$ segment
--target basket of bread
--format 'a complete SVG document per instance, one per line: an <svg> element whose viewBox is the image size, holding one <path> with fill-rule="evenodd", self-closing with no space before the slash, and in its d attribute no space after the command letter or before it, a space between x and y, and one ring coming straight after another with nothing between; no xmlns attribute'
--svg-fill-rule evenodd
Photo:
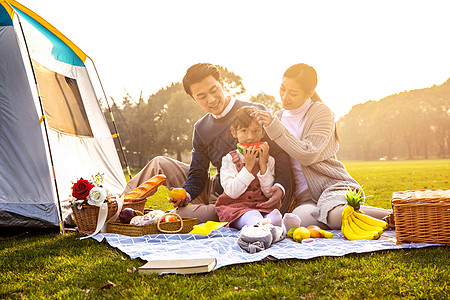
<svg viewBox="0 0 450 300"><path fill-rule="evenodd" d="M97 187L94 182L90 182L86 180L76 182L73 186L73 191L72 195L74 199L71 206L76 225L80 234L96 234L104 227L105 223L111 222L116 220L123 209L130 209L143 212L145 208L146 197L166 181L166 175L159 174L152 177L122 197L117 197L105 195L104 197L96 197L91 193L96 192Z"/></svg>
<svg viewBox="0 0 450 300"><path fill-rule="evenodd" d="M134 210L130 208L125 208L119 215L119 219L115 222L109 222L107 225L107 232L131 236L141 236L149 234L183 234L191 231L197 223L197 218L181 218L178 214L170 212L166 212L159 210L155 210L147 209L143 212Z"/></svg>

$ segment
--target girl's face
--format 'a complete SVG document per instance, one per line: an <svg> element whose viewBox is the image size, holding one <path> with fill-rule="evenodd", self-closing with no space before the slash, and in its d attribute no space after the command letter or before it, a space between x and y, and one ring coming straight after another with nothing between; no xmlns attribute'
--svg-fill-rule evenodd
<svg viewBox="0 0 450 300"><path fill-rule="evenodd" d="M249 127L240 127L236 130L232 125L231 128L231 132L233 136L233 137L237 138L238 142L241 143L252 143L261 142L261 141L264 136L264 131L261 125L256 121L252 121Z"/></svg>
<svg viewBox="0 0 450 300"><path fill-rule="evenodd" d="M314 94L314 90L307 92L301 89L300 85L297 83L296 79L291 78L283 77L282 83L280 89L280 97L282 101L282 105L284 109L288 110L292 110L298 108L303 105L306 101L308 99Z"/></svg>

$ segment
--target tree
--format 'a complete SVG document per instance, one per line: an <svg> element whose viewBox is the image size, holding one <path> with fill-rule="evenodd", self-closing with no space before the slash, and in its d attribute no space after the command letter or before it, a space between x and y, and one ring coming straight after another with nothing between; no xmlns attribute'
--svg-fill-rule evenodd
<svg viewBox="0 0 450 300"><path fill-rule="evenodd" d="M216 65L216 66L219 70L220 75L224 83L224 87L226 92L233 97L243 94L247 91L246 90L242 82L242 78L226 68L222 67L223 66Z"/></svg>
<svg viewBox="0 0 450 300"><path fill-rule="evenodd" d="M251 102L254 102L264 104L272 113L282 108L281 104L278 102L276 102L275 97L270 95L260 93L256 96L252 96L250 99Z"/></svg>

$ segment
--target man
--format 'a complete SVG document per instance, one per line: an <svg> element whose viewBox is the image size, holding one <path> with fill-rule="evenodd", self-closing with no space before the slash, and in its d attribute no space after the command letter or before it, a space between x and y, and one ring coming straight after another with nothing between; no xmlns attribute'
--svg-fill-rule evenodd
<svg viewBox="0 0 450 300"><path fill-rule="evenodd" d="M188 196L177 201L169 200L177 208L176 212L184 217L197 217L199 224L209 220L218 221L214 205L216 199L223 191L218 174L212 178L209 174L210 163L216 167L219 172L223 156L235 148L237 141L230 132L230 126L237 108L247 105L254 105L266 110L265 105L237 100L226 94L219 71L214 65L207 63L200 63L192 66L188 69L183 79L183 86L186 92L207 114L194 124L192 159L190 166L181 162L165 157L159 156L150 161L127 185L125 193L130 191L156 174L161 173L167 176L166 184L169 188L182 186L187 192ZM272 196L269 203L280 201L284 198L290 200L290 196L283 197L288 193L290 195L291 188L290 164L288 155L273 142L267 140L270 145L270 155L274 157L276 162L275 183L271 190ZM290 207L286 200L281 209L284 213ZM198 203L204 204L187 205L194 200Z"/></svg>

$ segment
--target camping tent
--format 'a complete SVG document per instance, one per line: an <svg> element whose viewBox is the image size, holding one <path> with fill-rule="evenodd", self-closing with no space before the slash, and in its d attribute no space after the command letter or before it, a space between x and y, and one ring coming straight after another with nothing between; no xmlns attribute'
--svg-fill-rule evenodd
<svg viewBox="0 0 450 300"><path fill-rule="evenodd" d="M16 1L8 0L0 0L0 229L19 227L45 227L50 228L58 225L65 218L60 205L70 197L72 183L81 177L87 179L99 173L104 175L104 185L111 193L120 193L124 189L126 182L112 136L103 114L85 63L88 56L50 24L39 16Z"/></svg>

